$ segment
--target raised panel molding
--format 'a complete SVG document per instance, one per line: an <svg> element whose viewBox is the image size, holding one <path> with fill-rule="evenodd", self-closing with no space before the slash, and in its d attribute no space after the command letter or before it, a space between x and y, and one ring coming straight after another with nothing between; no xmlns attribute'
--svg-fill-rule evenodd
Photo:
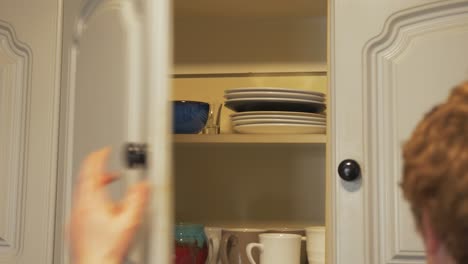
<svg viewBox="0 0 468 264"><path fill-rule="evenodd" d="M19 254L21 250L24 220L25 180L25 170L27 147L28 102L30 93L31 62L32 54L31 50L17 39L14 30L11 25L0 20L0 167L2 171L0 175L0 263L6 257Z"/></svg>
<svg viewBox="0 0 468 264"><path fill-rule="evenodd" d="M468 47L468 1L442 1L402 11L391 16L380 35L370 41L363 50L364 80L364 96L366 119L365 130L367 134L366 165L370 176L368 181L369 187L366 191L368 197L366 207L367 214L372 220L369 234L373 263L425 263L423 247L415 230L411 214L399 188L401 177L401 140L409 135L402 135L402 130L408 130L410 123L405 116L398 112L401 105L410 105L411 101L400 100L404 97L405 88L412 88L409 80L402 71L408 65L418 64L422 66L420 71L430 70L431 64L446 64L446 70L439 72L441 79L452 79L455 84L468 73L468 63L456 62L460 69L448 71L455 67L450 64L450 59L443 60L442 57L435 57L431 60L431 47L436 51L460 41L464 42L453 48L462 51L462 47ZM428 75L425 81L429 87L436 87L431 82L436 77ZM424 104L415 102L414 108L425 108ZM428 53L424 61L420 60L422 52ZM437 96L432 95L428 100L431 105ZM445 91L441 92L439 100L443 100ZM466 51L459 56L466 60ZM414 73L418 73L418 68L410 68ZM431 93L436 88L428 88L427 93ZM439 44L432 40L441 40ZM421 93L421 97L427 96Z"/></svg>

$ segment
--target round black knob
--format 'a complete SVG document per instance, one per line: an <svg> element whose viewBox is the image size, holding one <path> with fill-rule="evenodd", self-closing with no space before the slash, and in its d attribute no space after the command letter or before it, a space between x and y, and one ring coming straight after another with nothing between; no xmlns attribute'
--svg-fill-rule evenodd
<svg viewBox="0 0 468 264"><path fill-rule="evenodd" d="M146 162L147 148L145 144L132 143L128 143L125 148L125 157L128 169L129 168L142 168L146 167Z"/></svg>
<svg viewBox="0 0 468 264"><path fill-rule="evenodd" d="M353 181L359 178L361 174L361 170L360 165L354 160L348 159L343 161L339 164L338 171L339 175L343 180L348 181Z"/></svg>

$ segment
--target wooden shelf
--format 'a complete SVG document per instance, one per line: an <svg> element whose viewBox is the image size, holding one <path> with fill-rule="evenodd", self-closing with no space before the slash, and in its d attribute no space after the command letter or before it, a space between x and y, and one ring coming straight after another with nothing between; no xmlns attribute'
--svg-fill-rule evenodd
<svg viewBox="0 0 468 264"><path fill-rule="evenodd" d="M260 0L252 1L246 0L226 1L206 0L192 1L174 0L173 5L176 16L181 16L216 17L239 17L243 18L248 17L297 17L320 16L325 16L327 13L327 1L321 0L317 1L303 0L291 0L287 1L273 0Z"/></svg>
<svg viewBox="0 0 468 264"><path fill-rule="evenodd" d="M183 74L175 72L172 76L172 78L236 78L259 77L293 77L316 76L327 76L327 70L325 65L324 68L319 71L301 72L241 72L237 73L233 72L219 73L191 73ZM196 71L191 71L194 72Z"/></svg>
<svg viewBox="0 0 468 264"><path fill-rule="evenodd" d="M259 221L237 222L224 222L212 221L206 222L204 221L205 226L216 226L226 228L247 228L270 229L276 230L299 229L303 229L309 227L315 226L320 226L325 227L325 224L321 221L305 221L301 222L283 221L275 221L277 222L271 221L272 222L264 221ZM181 220L177 222L184 222ZM198 220L193 222L199 222Z"/></svg>
<svg viewBox="0 0 468 264"><path fill-rule="evenodd" d="M179 135L174 135L173 140L174 143L229 143L266 144L322 144L326 143L326 138L327 138L325 134L296 134L292 135L264 134L230 134L208 135L198 134L194 135L178 134Z"/></svg>

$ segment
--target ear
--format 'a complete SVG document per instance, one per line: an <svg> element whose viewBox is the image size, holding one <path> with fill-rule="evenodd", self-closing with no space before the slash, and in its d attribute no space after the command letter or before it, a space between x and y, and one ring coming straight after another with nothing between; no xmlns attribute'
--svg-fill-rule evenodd
<svg viewBox="0 0 468 264"><path fill-rule="evenodd" d="M434 231L433 225L430 220L429 213L425 210L424 210L422 215L421 224L421 230L423 237L427 255L428 255L428 258L434 257L437 253L439 250L441 244L439 239L435 232Z"/></svg>

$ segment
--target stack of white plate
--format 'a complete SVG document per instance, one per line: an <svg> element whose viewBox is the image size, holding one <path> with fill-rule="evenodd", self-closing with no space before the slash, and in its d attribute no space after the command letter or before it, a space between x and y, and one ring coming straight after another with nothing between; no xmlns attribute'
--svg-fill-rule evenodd
<svg viewBox="0 0 468 264"><path fill-rule="evenodd" d="M233 114L231 115L231 119L234 131L238 133L259 134L311 134L324 133L326 130L326 116L322 114L299 112L275 111L252 111L250 112L245 112Z"/></svg>
<svg viewBox="0 0 468 264"><path fill-rule="evenodd" d="M279 88L270 88L261 87L257 88L242 88L226 90L225 95L226 100L225 106L237 112L231 116L233 130L238 133L259 134L312 134L324 133L326 129L326 116L322 113L325 109L325 97L323 93L316 92Z"/></svg>

